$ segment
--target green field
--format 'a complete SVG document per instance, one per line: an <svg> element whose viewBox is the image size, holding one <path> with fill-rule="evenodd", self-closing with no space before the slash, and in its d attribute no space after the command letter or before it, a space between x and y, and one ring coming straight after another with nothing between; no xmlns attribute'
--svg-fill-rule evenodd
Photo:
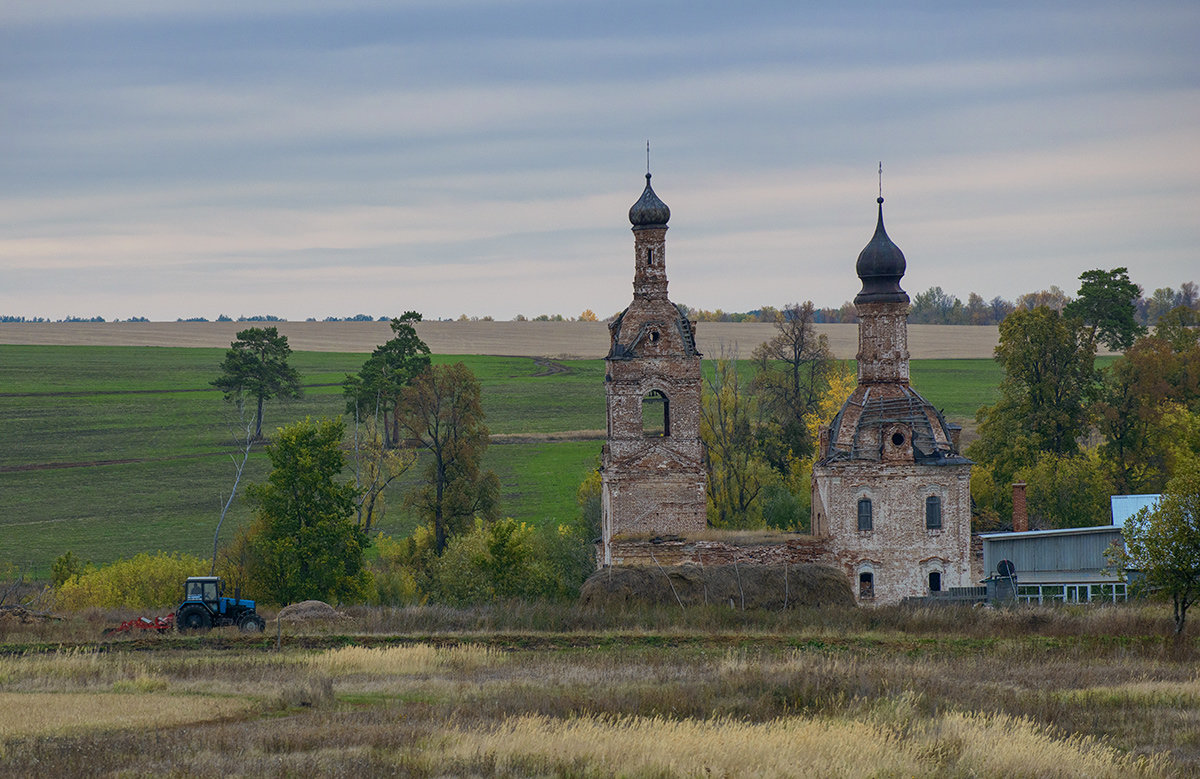
<svg viewBox="0 0 1200 779"><path fill-rule="evenodd" d="M53 559L67 550L98 563L158 548L203 554L210 546L222 499L233 483L232 409L209 384L223 355L222 349L79 346L0 346L0 563L31 564L35 573L45 575ZM576 516L576 487L598 459L601 443L596 440L539 441L536 435L604 429L603 360L561 361L567 371L546 374L546 367L529 358L485 356L435 357L437 363L464 361L480 379L490 430L500 436L488 451L485 464L501 478L504 514L536 524L568 520ZM991 360L931 360L912 362L913 384L954 421L969 422L980 403L992 402L1001 373ZM360 367L365 354L296 351L291 359L307 388L301 401L267 404L264 430L307 416L333 416L344 411L340 380ZM401 509L402 493L416 473L393 484L383 531L399 535L410 531L416 521ZM223 532L225 539L249 517L249 507L238 499ZM263 481L269 464L261 450L254 455L244 478ZM518 442L505 441L504 436L534 434Z"/></svg>

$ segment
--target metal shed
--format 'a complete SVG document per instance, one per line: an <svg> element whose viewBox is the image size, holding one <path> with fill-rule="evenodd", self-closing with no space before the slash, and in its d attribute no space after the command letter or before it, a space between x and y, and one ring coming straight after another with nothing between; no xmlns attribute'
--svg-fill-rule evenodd
<svg viewBox="0 0 1200 779"><path fill-rule="evenodd" d="M1122 544L1121 528L1109 525L1099 527L982 534L985 571L995 573L1003 560L1011 561L1015 574L1018 600L1025 602L1061 602L1118 601L1126 598L1126 583L1118 571L1109 571L1105 552L1113 543Z"/></svg>

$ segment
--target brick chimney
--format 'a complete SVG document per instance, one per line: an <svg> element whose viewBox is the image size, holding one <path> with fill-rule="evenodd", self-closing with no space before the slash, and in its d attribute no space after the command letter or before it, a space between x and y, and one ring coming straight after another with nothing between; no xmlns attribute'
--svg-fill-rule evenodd
<svg viewBox="0 0 1200 779"><path fill-rule="evenodd" d="M1024 532L1029 530L1029 522L1026 501L1026 483L1022 482L1012 484L1012 510L1013 532Z"/></svg>

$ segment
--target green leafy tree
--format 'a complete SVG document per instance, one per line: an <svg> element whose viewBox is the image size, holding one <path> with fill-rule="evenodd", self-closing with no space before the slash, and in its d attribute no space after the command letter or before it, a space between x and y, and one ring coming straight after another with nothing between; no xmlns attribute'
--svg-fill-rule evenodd
<svg viewBox="0 0 1200 779"><path fill-rule="evenodd" d="M1037 528L1092 527L1110 523L1110 497L1114 492L1111 479L1098 452L1093 448L1071 455L1041 454L1032 467L1024 469L1017 474L1017 480L1027 482L1027 504L1031 526Z"/></svg>
<svg viewBox="0 0 1200 779"><path fill-rule="evenodd" d="M1088 270L1080 275L1081 286L1075 298L1062 309L1065 316L1080 318L1089 329L1089 339L1094 347L1097 341L1105 343L1112 351L1123 351L1129 348L1145 329L1135 320L1136 302L1141 295L1141 288L1129 280L1127 268L1119 267L1110 271Z"/></svg>
<svg viewBox="0 0 1200 779"><path fill-rule="evenodd" d="M309 599L346 600L362 596L369 581L362 562L367 536L354 522L356 489L352 483L338 481L346 460L341 446L345 428L341 420L304 420L281 428L274 443L267 449L273 468L265 483L249 486L248 492L255 504L254 521L249 532L250 577L263 599L283 604Z"/></svg>
<svg viewBox="0 0 1200 779"><path fill-rule="evenodd" d="M1089 428L1089 411L1098 383L1094 367L1094 348L1080 319L1064 317L1052 308L1040 307L1012 312L1000 325L1000 338L994 357L1006 370L996 405L981 408L977 414L980 437L970 447L967 454L985 467L995 482L992 508L1004 515L1012 511L1006 494L1016 472L1034 465L1041 454L1072 455L1078 451L1078 440Z"/></svg>
<svg viewBox="0 0 1200 779"><path fill-rule="evenodd" d="M1141 337L1103 372L1104 380L1100 396L1095 405L1098 431L1105 437L1101 450L1114 475L1117 490L1122 493L1154 493L1162 490L1169 475L1174 448L1182 441L1179 426L1182 416L1200 411L1200 343L1189 325L1190 310L1178 307L1162 317L1154 335Z"/></svg>
<svg viewBox="0 0 1200 779"><path fill-rule="evenodd" d="M1019 296L1015 302L1015 310L1030 310L1043 307L1061 312L1071 300L1057 285L1051 285L1050 289L1027 293Z"/></svg>
<svg viewBox="0 0 1200 779"><path fill-rule="evenodd" d="M763 523L760 495L765 487L777 478L761 454L756 441L754 427L756 404L754 398L744 387L735 362L724 359L714 360L712 376L705 378L701 412L701 438L705 455L708 524L722 528L759 528Z"/></svg>
<svg viewBox="0 0 1200 779"><path fill-rule="evenodd" d="M1140 572L1147 587L1171 598L1174 608L1175 634L1182 636L1188 609L1200 598L1200 461L1192 460L1184 464L1170 482L1154 510L1143 509L1126 521L1123 532L1125 551L1116 553L1117 561L1124 569Z"/></svg>
<svg viewBox="0 0 1200 779"><path fill-rule="evenodd" d="M943 291L940 286L936 286L914 296L909 314L908 321L914 324L962 324L967 322L968 316L965 311L961 300ZM978 303L983 304L980 297Z"/></svg>
<svg viewBox="0 0 1200 779"><path fill-rule="evenodd" d="M403 389L430 367L430 350L417 334L415 326L423 318L419 312L407 311L402 316L391 319L392 338L374 350L358 374L348 375L342 385L347 401L347 413L356 419L380 416L386 447L399 446L399 422L395 413Z"/></svg>
<svg viewBox="0 0 1200 779"><path fill-rule="evenodd" d="M1187 306L1180 305L1173 308L1158 318L1154 332L1155 336L1166 341L1173 351L1179 353L1188 352L1200 342L1200 329L1196 329L1200 322L1200 313Z"/></svg>
<svg viewBox="0 0 1200 779"><path fill-rule="evenodd" d="M1180 305L1180 295L1172 288L1167 287L1155 289L1150 298L1146 300L1146 317L1148 324L1155 325L1162 316Z"/></svg>
<svg viewBox="0 0 1200 779"><path fill-rule="evenodd" d="M1140 339L1106 370L1100 398L1096 402L1097 427L1104 439L1100 449L1113 472L1116 491L1121 494L1154 493L1163 489L1167 475L1166 429L1164 411L1167 404L1178 397L1171 380L1177 369L1177 358L1166 341L1156 337Z"/></svg>
<svg viewBox="0 0 1200 779"><path fill-rule="evenodd" d="M68 581L79 579L87 569L88 564L75 555L71 551L67 552L55 559L52 565L51 576L52 585L56 590Z"/></svg>
<svg viewBox="0 0 1200 779"><path fill-rule="evenodd" d="M277 328L273 326L265 328L250 328L240 331L220 366L221 375L211 384L224 392L226 400L237 401L244 397L252 398L256 404L254 439L261 440L264 402L272 398L298 398L301 394L299 373L286 362L292 351L285 336L279 334Z"/></svg>
<svg viewBox="0 0 1200 779"><path fill-rule="evenodd" d="M600 538L602 531L602 478L598 464L590 471L578 488L576 497L580 510L581 527L583 531L589 538L596 539Z"/></svg>
<svg viewBox="0 0 1200 779"><path fill-rule="evenodd" d="M418 376L403 391L397 415L401 429L427 454L422 483L408 494L406 502L418 510L433 531L435 540L434 553L440 557L452 535L470 528L476 516L491 522L499 516L499 481L493 472L481 470L480 463L490 439L481 402L481 386L472 372L462 363L434 367Z"/></svg>
<svg viewBox="0 0 1200 779"><path fill-rule="evenodd" d="M509 517L488 523L477 520L471 529L452 537L444 554L434 562L430 579L431 598L459 606L504 599L532 599L563 600L577 597L580 586L595 566L591 547L576 528L561 525L536 528Z"/></svg>
<svg viewBox="0 0 1200 779"><path fill-rule="evenodd" d="M387 448L374 417L368 417L365 421L355 424L350 448L351 464L354 472L356 491L356 525L368 536L386 514L387 506L385 491L391 483L408 471L417 459L410 449Z"/></svg>

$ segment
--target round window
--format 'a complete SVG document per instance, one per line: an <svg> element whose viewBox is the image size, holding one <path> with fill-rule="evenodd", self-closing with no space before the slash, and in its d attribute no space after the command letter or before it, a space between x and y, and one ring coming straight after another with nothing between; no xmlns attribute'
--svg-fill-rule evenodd
<svg viewBox="0 0 1200 779"><path fill-rule="evenodd" d="M897 432L893 434L891 438L893 445L900 446L904 444L905 438L902 433Z"/></svg>

